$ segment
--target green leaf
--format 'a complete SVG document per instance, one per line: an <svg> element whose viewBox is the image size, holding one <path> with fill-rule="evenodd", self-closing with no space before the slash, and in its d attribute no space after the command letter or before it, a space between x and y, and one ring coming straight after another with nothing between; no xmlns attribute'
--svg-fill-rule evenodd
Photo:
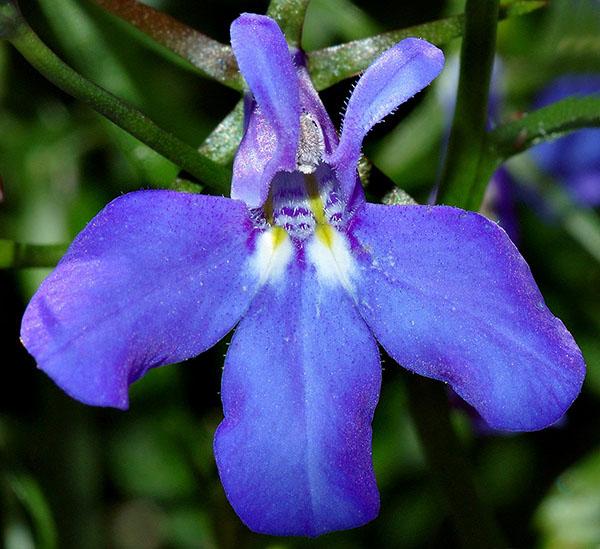
<svg viewBox="0 0 600 549"><path fill-rule="evenodd" d="M521 118L500 126L485 136L485 143L482 149L475 179L469 191L466 208L477 210L482 200L489 181L495 171L504 160L516 155L537 144L558 138L570 132L589 127L600 127L600 97L575 97L565 99L528 114Z"/></svg>
<svg viewBox="0 0 600 549"><path fill-rule="evenodd" d="M199 152L217 163L223 165L227 165L232 162L238 147L242 138L244 109L243 100L240 100L233 109L221 122L206 139L199 148Z"/></svg>
<svg viewBox="0 0 600 549"><path fill-rule="evenodd" d="M567 98L532 112L519 119L505 124L495 129L489 136L489 143L500 158L505 159L521 152L537 144L555 139L572 131L588 127L600 127L600 97L579 97Z"/></svg>
<svg viewBox="0 0 600 549"><path fill-rule="evenodd" d="M221 43L178 21L166 14L135 0L93 0L107 11L117 16L136 28L151 39L151 43L163 53L169 52L177 56L202 74L236 90L242 90L243 82L230 46Z"/></svg>
<svg viewBox="0 0 600 549"><path fill-rule="evenodd" d="M325 89L342 80L356 75L363 71L382 53L404 38L417 36L440 46L462 35L464 31L464 15L461 14L419 25L384 33L361 40L357 40L308 53L308 68L315 86L319 90ZM518 0L513 2L503 4L498 14L499 20L525 14L544 6L546 2L539 0Z"/></svg>
<svg viewBox="0 0 600 549"><path fill-rule="evenodd" d="M538 509L535 518L535 523L541 534L543 543L542 547L549 549L558 549L567 547L571 549L582 549L600 546L600 447L565 472L556 480L555 484Z"/></svg>
<svg viewBox="0 0 600 549"><path fill-rule="evenodd" d="M404 38L418 36L439 45L461 36L463 28L463 15L458 15L432 22L403 29L380 34L361 40L357 40L308 53L308 68L313 82L317 90L323 90L343 80L357 75L364 70L382 53Z"/></svg>

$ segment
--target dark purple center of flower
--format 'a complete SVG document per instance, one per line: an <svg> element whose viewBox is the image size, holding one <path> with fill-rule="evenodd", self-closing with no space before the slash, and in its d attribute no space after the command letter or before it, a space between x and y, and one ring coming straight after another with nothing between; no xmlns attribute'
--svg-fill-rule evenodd
<svg viewBox="0 0 600 549"><path fill-rule="evenodd" d="M283 228L296 244L302 243L314 233L318 225L328 225L340 229L343 220L344 206L339 194L339 184L332 168L322 161L324 150L323 132L316 118L309 113L303 112L300 119L300 136L297 153L297 170L293 172L278 172L272 180L269 198L263 207L255 211L255 219L258 226L275 226Z"/></svg>

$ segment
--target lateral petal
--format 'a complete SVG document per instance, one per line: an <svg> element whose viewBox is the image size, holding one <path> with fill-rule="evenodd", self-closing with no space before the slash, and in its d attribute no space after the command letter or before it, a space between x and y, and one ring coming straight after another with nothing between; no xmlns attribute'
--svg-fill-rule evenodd
<svg viewBox="0 0 600 549"><path fill-rule="evenodd" d="M534 430L543 428L558 420L578 395L585 373L582 355L567 329L547 308L527 265L503 230L479 214L444 206L387 206L367 204L355 219L352 231L358 253L359 273L356 280L356 299L365 320L388 353L403 366L419 374L448 382L457 393L477 410L491 427L507 430Z"/></svg>
<svg viewBox="0 0 600 549"><path fill-rule="evenodd" d="M128 386L153 367L186 359L202 352L213 345L231 329L247 308L259 285L259 278L250 260L253 244L253 235L245 204L230 199L165 191L140 191L117 198L97 215L77 237L57 267L42 284L26 310L21 329L22 341L42 369L69 395L87 404L124 408L128 407Z"/></svg>

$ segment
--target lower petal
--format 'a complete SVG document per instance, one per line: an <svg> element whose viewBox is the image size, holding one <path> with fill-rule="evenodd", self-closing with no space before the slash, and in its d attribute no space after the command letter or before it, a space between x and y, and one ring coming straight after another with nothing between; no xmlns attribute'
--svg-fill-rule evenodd
<svg viewBox="0 0 600 549"><path fill-rule="evenodd" d="M578 394L585 374L585 367L580 351L564 325L548 310L525 262L507 236L497 225L478 214L449 207L367 205L355 218L353 230L360 268L356 280L356 298L365 320L388 353L402 365L420 374L448 382L459 395L476 408L490 427L507 430L534 430L548 426L560 418Z"/></svg>
<svg viewBox="0 0 600 549"><path fill-rule="evenodd" d="M128 386L152 367L183 360L196 355L213 345L229 331L247 308L259 284L259 276L249 260L252 242L247 210L243 203L228 199L165 191L143 191L125 195L115 200L94 218L75 240L57 267L43 283L27 308L21 328L22 341L42 369L71 396L87 404L125 408L128 404Z"/></svg>
<svg viewBox="0 0 600 549"><path fill-rule="evenodd" d="M371 460L371 422L380 387L380 367L377 346L346 292L339 286L318 284L313 267L293 262L284 277L263 287L236 331L227 355L223 377L222 392L225 418L215 435L215 453L221 478L228 498L241 519L254 531L266 534L316 536L330 531L356 527L373 519L378 513L379 501Z"/></svg>

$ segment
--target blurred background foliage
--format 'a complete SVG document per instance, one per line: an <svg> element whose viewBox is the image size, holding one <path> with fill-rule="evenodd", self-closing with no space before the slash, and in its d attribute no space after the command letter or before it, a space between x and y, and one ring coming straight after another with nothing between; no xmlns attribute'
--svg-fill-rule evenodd
<svg viewBox="0 0 600 549"><path fill-rule="evenodd" d="M457 541L424 461L407 405L405 373L391 361L385 362L381 401L375 416L373 457L382 498L381 516L366 527L310 540L271 538L250 533L230 509L218 479L212 452L212 435L222 416L218 389L226 342L185 364L155 369L132 387L129 412L89 408L71 400L40 373L18 341L19 323L27 301L48 271L39 268L0 272L0 357L4 376L0 386L0 535L5 548L95 548L340 547L453 547ZM586 207L587 230L574 230L556 210L569 198L547 174L539 173L524 153L507 164L515 177L520 246L550 307L568 326L583 350L590 371L583 392L561 424L538 433L488 435L476 431L464 412L457 409L453 418L473 462L483 498L492 505L512 547L584 548L600 546L600 264L597 211ZM177 175L177 167L47 82L7 44L0 41L0 172L3 200L0 204L0 238L39 243L67 242L111 199L129 190L165 185ZM87 0L23 0L20 5L29 23L58 54L81 73L134 104L160 124L190 144L198 145L238 101L239 94L198 76L159 54L134 32ZM552 0L546 8L499 24L498 53L502 66L500 120L509 120L528 110L540 88L564 73L600 73L600 3L596 0ZM455 87L444 77L370 133L364 150L373 163L368 191L377 200L397 184L421 202L427 201L439 174L448 121L445 106ZM309 6L303 41L308 50L416 24L463 11L464 3L435 0L390 3L385 0L313 0ZM266 12L267 1L203 0L145 0L149 4L225 43L230 23L242 11ZM321 94L337 125L352 82L343 81ZM450 61L459 49L458 41L444 48Z"/></svg>

